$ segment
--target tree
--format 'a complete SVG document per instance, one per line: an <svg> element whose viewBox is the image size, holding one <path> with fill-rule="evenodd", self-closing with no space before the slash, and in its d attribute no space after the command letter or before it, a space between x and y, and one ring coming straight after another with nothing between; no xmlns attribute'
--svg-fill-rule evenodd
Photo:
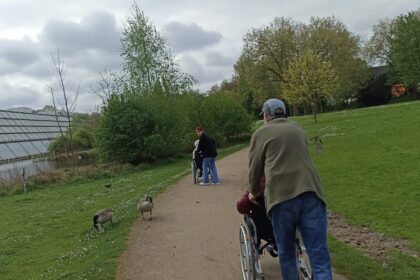
<svg viewBox="0 0 420 280"><path fill-rule="evenodd" d="M390 30L391 34L389 42L389 50L388 61L391 68L389 79L393 82L401 82L410 87L417 86L420 82L420 8L416 11L410 12L408 14L399 16L394 22Z"/></svg>
<svg viewBox="0 0 420 280"><path fill-rule="evenodd" d="M360 57L361 50L359 37L349 32L341 22L332 16L325 18L311 18L310 23L306 24L295 22L290 19L277 18L267 27L251 30L244 38L244 46L240 57L235 66L235 78L239 84L251 88L254 95L253 99L258 108L269 97L283 98L285 94L283 84L287 81L285 75L290 63L309 49L318 57L329 62L337 76L338 86L334 96L337 103L355 95L358 89L369 80L370 75L366 64Z"/></svg>
<svg viewBox="0 0 420 280"><path fill-rule="evenodd" d="M369 39L363 48L363 54L366 60L373 64L385 64L388 62L390 38L391 34L390 30L394 20L388 19L390 18L385 18L380 20L377 24L373 26L373 35Z"/></svg>
<svg viewBox="0 0 420 280"><path fill-rule="evenodd" d="M63 105L63 109L66 117L68 121L68 131L65 133L68 135L69 141L67 141L62 128L58 119L57 96L55 88L51 82L49 87L52 98L53 105L55 112L57 123L58 123L61 135L64 139L66 154L67 157L70 152L71 157L69 162L73 169L74 170L76 166L74 160L73 137L73 132L72 128L71 115L74 113L80 88L80 82L76 91L73 95L68 93L65 79L65 71L64 64L61 60L59 49L58 48L56 57L51 53L52 62L57 73L57 81L58 85L55 85L61 93Z"/></svg>
<svg viewBox="0 0 420 280"><path fill-rule="evenodd" d="M204 98L199 109L199 114L198 125L203 125L206 131L215 138L216 142L221 146L229 142L232 142L238 139L243 139L250 136L251 130L252 118L235 98L230 94L223 91L218 91Z"/></svg>
<svg viewBox="0 0 420 280"><path fill-rule="evenodd" d="M118 94L122 92L123 88L123 79L120 75L120 74L111 70L105 70L102 72L100 72L100 77L97 85L91 89L92 92L101 98L103 104L106 104L107 100L111 97L112 94Z"/></svg>
<svg viewBox="0 0 420 280"><path fill-rule="evenodd" d="M295 55L299 46L298 39L298 32L301 28L301 24L295 22L289 18L275 18L273 22L268 26L260 29L254 29L247 33L244 38L244 44L241 55L235 66L235 78L241 84L252 90L254 94L253 99L256 107L260 107L267 98L276 97L281 98L280 85L284 80L283 73L289 63Z"/></svg>
<svg viewBox="0 0 420 280"><path fill-rule="evenodd" d="M358 90L368 82L371 76L367 64L360 58L362 50L359 36L349 32L343 23L334 17L319 18L313 17L308 25L305 26L302 33L303 50L310 49L318 56L325 61L329 62L337 75L338 81L338 87L335 95L336 103L353 97L357 95Z"/></svg>
<svg viewBox="0 0 420 280"><path fill-rule="evenodd" d="M181 72L179 67L174 61L174 57L170 49L167 48L165 40L157 31L155 27L150 23L148 19L140 9L136 3L133 3L131 18L129 16L123 32L122 44L123 70L127 88L131 91L140 94L157 92L161 92L165 94L178 94L191 90L194 80L191 76Z"/></svg>
<svg viewBox="0 0 420 280"><path fill-rule="evenodd" d="M401 15L393 19L388 19L380 20L378 24L373 27L374 33L367 43L364 49L366 58L373 62L378 61L387 65L387 80L388 84L398 84L402 83L410 88L414 88L414 91L420 87L420 8L405 15Z"/></svg>
<svg viewBox="0 0 420 280"><path fill-rule="evenodd" d="M330 62L323 60L320 56L315 54L312 50L306 49L303 54L290 63L285 73L285 81L283 85L283 95L286 101L293 105L310 104L311 106L315 122L317 122L316 114L317 112L317 108L322 98L331 98L339 87L338 77Z"/></svg>

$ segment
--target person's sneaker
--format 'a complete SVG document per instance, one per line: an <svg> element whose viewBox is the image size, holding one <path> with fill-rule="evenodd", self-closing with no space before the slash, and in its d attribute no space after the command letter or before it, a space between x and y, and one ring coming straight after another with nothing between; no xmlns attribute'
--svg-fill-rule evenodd
<svg viewBox="0 0 420 280"><path fill-rule="evenodd" d="M200 185L203 186L208 186L209 184L210 183L200 182Z"/></svg>
<svg viewBox="0 0 420 280"><path fill-rule="evenodd" d="M220 182L216 182L218 183L213 183L213 185L220 185Z"/></svg>

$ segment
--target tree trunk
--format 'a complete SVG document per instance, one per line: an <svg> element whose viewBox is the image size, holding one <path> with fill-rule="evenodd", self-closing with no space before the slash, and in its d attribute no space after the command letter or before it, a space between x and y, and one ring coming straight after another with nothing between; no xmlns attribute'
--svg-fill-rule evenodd
<svg viewBox="0 0 420 280"><path fill-rule="evenodd" d="M315 123L317 123L317 115L316 117L317 109L317 103L315 97L312 101L312 107L313 115Z"/></svg>

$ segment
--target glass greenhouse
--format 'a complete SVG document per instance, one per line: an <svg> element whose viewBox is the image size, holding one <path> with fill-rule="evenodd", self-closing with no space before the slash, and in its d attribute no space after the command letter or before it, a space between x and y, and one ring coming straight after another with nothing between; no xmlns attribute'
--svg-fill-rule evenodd
<svg viewBox="0 0 420 280"><path fill-rule="evenodd" d="M48 153L48 147L51 141L66 131L69 125L67 118L46 113L37 113L21 112L5 110L0 110L0 163L42 155Z"/></svg>

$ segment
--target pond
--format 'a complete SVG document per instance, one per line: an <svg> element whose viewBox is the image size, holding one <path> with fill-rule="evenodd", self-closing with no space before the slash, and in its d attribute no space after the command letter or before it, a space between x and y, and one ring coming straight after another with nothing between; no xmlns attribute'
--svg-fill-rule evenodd
<svg viewBox="0 0 420 280"><path fill-rule="evenodd" d="M29 159L0 164L0 179L2 183L5 183L18 180L22 180L23 171L25 173L25 178L44 172L50 171L65 167L66 163L62 160L51 160L46 157L42 158ZM85 157L78 156L77 165L80 166L90 164L95 160L89 157Z"/></svg>
<svg viewBox="0 0 420 280"><path fill-rule="evenodd" d="M13 181L17 179L22 179L23 169L25 172L25 177L27 178L30 176L35 175L41 172L46 171L54 170L56 168L56 164L52 161L51 161L46 158L40 158L36 159L31 159L18 161L7 163L0 164L0 180L4 182Z"/></svg>

